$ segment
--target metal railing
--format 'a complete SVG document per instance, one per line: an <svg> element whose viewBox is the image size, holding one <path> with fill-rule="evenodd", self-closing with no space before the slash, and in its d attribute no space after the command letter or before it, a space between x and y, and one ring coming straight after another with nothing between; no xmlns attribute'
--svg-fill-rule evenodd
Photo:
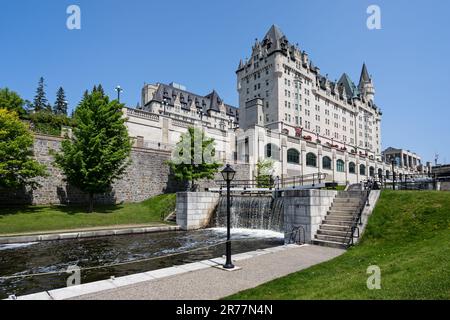
<svg viewBox="0 0 450 320"><path fill-rule="evenodd" d="M264 177L259 178L261 179L247 180L233 180L231 183L231 188L252 189L264 189L275 190L300 187L301 186L315 186L322 183L326 179L327 175L326 173L314 173L301 176L297 176L285 178L274 178L270 176ZM215 183L219 188L226 188L226 182L223 180L216 180Z"/></svg>
<svg viewBox="0 0 450 320"><path fill-rule="evenodd" d="M352 217L350 230L349 228L344 239L344 242L347 247L354 246L354 238L360 238L360 230L359 228L362 224L362 215L364 211L365 207L370 205L369 201L370 193L374 187L374 183L371 179L364 183L364 198L360 205L358 209L357 214ZM356 230L357 234L355 235Z"/></svg>
<svg viewBox="0 0 450 320"><path fill-rule="evenodd" d="M374 184L376 189L404 190L435 190L437 183L440 180L433 174L399 174L395 173L388 176L384 175L379 175L370 179Z"/></svg>
<svg viewBox="0 0 450 320"><path fill-rule="evenodd" d="M304 227L300 225L293 227L291 233L289 240L289 244L295 243L296 244L305 244L306 242L306 232ZM303 242L301 241L302 239L302 233L303 235ZM297 239L298 237L298 241Z"/></svg>

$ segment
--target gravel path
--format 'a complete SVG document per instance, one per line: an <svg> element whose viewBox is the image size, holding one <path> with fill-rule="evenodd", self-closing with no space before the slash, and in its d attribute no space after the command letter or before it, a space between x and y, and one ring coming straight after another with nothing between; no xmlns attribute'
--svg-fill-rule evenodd
<svg viewBox="0 0 450 320"><path fill-rule="evenodd" d="M131 285L77 297L76 300L175 300L179 299L190 300L219 299L246 289L255 287L261 284L334 258L346 251L339 249L309 245L303 246L295 246L279 251L275 250L271 253L236 261L235 265L242 268L233 272L225 271L217 267L212 267Z"/></svg>

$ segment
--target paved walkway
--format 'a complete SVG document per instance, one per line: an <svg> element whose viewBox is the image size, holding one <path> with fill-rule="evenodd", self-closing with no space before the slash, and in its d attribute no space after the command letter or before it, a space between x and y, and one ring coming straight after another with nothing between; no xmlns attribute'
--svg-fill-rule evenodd
<svg viewBox="0 0 450 320"><path fill-rule="evenodd" d="M244 254L237 255L235 264L242 269L230 272L218 268L218 263L223 263L222 258L209 260L213 266L185 273L176 274L172 276L152 280L80 296L73 298L79 300L174 300L181 299L188 300L219 299L246 289L255 287L269 281L309 267L316 264L329 260L344 253L344 250L340 249L309 245L300 246L291 245L287 246L266 249L265 254L256 255Z"/></svg>

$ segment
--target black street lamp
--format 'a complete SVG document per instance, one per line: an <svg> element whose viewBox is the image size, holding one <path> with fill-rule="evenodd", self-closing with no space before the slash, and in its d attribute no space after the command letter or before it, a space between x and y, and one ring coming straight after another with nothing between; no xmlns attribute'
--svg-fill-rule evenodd
<svg viewBox="0 0 450 320"><path fill-rule="evenodd" d="M230 231L231 217L230 219L231 214L230 209L231 205L230 190L230 184L231 182L234 178L236 171L232 169L232 168L228 163L224 169L223 169L221 173L223 177L227 184L227 231L226 254L226 262L224 266L222 266L226 269L233 269L234 265L232 264L231 255L231 240Z"/></svg>
<svg viewBox="0 0 450 320"><path fill-rule="evenodd" d="M391 159L392 169L392 180L393 190L395 190L395 181L396 177L395 173L394 169L395 171L395 159L393 158Z"/></svg>
<svg viewBox="0 0 450 320"><path fill-rule="evenodd" d="M119 84L115 89L116 93L117 91L118 97L118 101L120 104L120 95L122 91L123 93L123 90Z"/></svg>

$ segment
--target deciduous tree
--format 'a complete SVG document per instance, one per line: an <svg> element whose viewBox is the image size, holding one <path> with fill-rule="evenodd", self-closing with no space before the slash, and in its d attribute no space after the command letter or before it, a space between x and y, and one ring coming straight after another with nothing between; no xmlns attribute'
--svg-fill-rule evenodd
<svg viewBox="0 0 450 320"><path fill-rule="evenodd" d="M121 177L130 161L131 142L128 133L122 111L123 105L114 100L110 101L101 88L94 87L92 92L86 92L83 99L78 106L74 114L76 125L71 138L67 137L62 143L60 152L55 154L55 162L65 173L67 181L89 195L89 212L93 212L94 200L94 195L110 191L113 182Z"/></svg>
<svg viewBox="0 0 450 320"><path fill-rule="evenodd" d="M46 167L35 160L33 156L33 136L25 123L20 120L16 112L8 110L4 108L0 108L0 186L6 188L17 189L28 186L34 189L40 185L34 178L40 176L46 176Z"/></svg>
<svg viewBox="0 0 450 320"><path fill-rule="evenodd" d="M201 179L213 180L221 165L221 164L215 161L215 156L214 139L206 137L204 131L198 128L190 127L187 132L180 137L180 140L177 144L171 160L168 162L172 172L177 180L188 181L191 183L191 190L196 191L196 186L195 182Z"/></svg>

